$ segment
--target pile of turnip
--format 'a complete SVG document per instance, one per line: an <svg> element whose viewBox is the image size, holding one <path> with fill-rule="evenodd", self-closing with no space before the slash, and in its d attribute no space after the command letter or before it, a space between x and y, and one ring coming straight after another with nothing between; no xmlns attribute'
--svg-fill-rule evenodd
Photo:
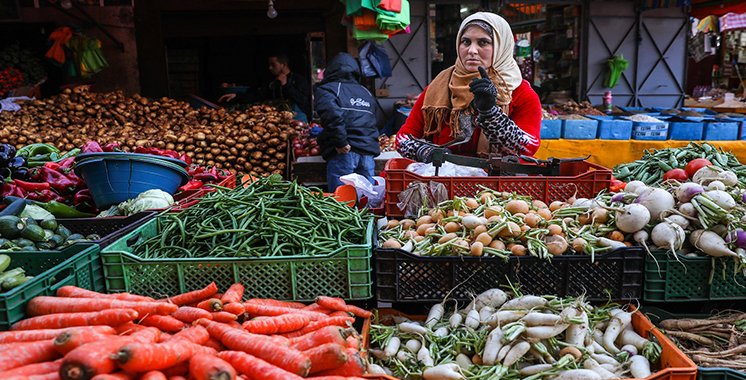
<svg viewBox="0 0 746 380"><path fill-rule="evenodd" d="M376 314L373 318L370 331L369 373L389 374L402 379L449 380L509 378L513 379L546 380L645 378L653 373L661 353L661 347L657 342L642 337L633 327L631 313L615 303L595 308L580 298L559 299L555 297L523 295L511 299L500 289L491 289L476 297L471 303L460 309L446 310L445 303L433 305L425 319L409 318L396 314Z"/></svg>
<svg viewBox="0 0 746 380"><path fill-rule="evenodd" d="M533 256L550 260L553 256L573 254L589 254L592 261L595 255L633 244L624 240L624 234L614 226L615 215L605 207L611 196L603 195L593 199L571 197L565 201L555 201L548 204L523 195L500 192L484 187L475 197L458 197L442 202L430 210L424 209L418 219L387 220L382 218L379 222L379 245L385 248L400 248L417 255L428 256L479 256L507 258L511 256Z"/></svg>
<svg viewBox="0 0 746 380"><path fill-rule="evenodd" d="M725 311L704 319L691 319L687 318L662 320L658 325L668 337L672 339L684 353L688 355L699 367L725 367L746 372L746 312Z"/></svg>

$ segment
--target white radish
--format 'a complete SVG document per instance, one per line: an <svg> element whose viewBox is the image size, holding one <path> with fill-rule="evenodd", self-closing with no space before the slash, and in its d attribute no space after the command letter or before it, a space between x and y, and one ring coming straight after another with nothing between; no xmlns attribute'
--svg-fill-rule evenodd
<svg viewBox="0 0 746 380"><path fill-rule="evenodd" d="M631 323L631 314L620 309L611 310L609 325L604 332L603 343L603 347L609 352L613 354L617 354L621 351L614 345L614 341L627 325Z"/></svg>
<svg viewBox="0 0 746 380"><path fill-rule="evenodd" d="M613 250L621 248L626 248L626 245L622 242L602 237L597 238L597 244L603 247L611 247Z"/></svg>
<svg viewBox="0 0 746 380"><path fill-rule="evenodd" d="M619 364L617 360L607 354L597 353L594 354L590 356L597 362L601 364L610 364L617 365Z"/></svg>
<svg viewBox="0 0 746 380"><path fill-rule="evenodd" d="M644 338L634 331L632 324L630 324L620 333L618 341L620 346L631 345L635 347L638 351L642 351L649 342L648 340Z"/></svg>
<svg viewBox="0 0 746 380"><path fill-rule="evenodd" d="M427 334L429 330L426 328L416 323L412 322L402 322L404 323L399 323L398 326L399 331L406 332L417 333L422 335Z"/></svg>
<svg viewBox="0 0 746 380"><path fill-rule="evenodd" d="M637 355L639 351L638 350L636 347L630 344L626 344L628 345L624 345L619 349L623 352L627 352L631 356Z"/></svg>
<svg viewBox="0 0 746 380"><path fill-rule="evenodd" d="M524 333L526 337L537 339L549 339L563 332L569 327L569 323L557 323L551 326L535 326L527 327ZM569 306L560 311L560 320L565 320L570 317L576 317L578 312L573 306Z"/></svg>
<svg viewBox="0 0 746 380"><path fill-rule="evenodd" d="M445 310L443 304L434 304L431 308L426 319L425 325L431 329L438 323L443 316Z"/></svg>
<svg viewBox="0 0 746 380"><path fill-rule="evenodd" d="M486 340L482 356L482 361L484 365L494 365L497 361L497 357L500 350L502 349L503 345L502 341L504 337L504 333L501 329L497 328L491 331L488 336Z"/></svg>
<svg viewBox="0 0 746 380"><path fill-rule="evenodd" d="M513 345L511 349L505 356L502 362L503 366L508 367L512 365L524 356L528 352L531 347L530 343L522 341Z"/></svg>
<svg viewBox="0 0 746 380"><path fill-rule="evenodd" d="M616 226L620 231L628 233L633 233L644 228L647 223L649 222L651 217L650 212L646 207L640 204L630 204L624 206L621 210L616 212L615 221Z"/></svg>
<svg viewBox="0 0 746 380"><path fill-rule="evenodd" d="M396 355L396 358L403 363L407 363L409 360L414 358L414 356L411 352L404 350L399 350Z"/></svg>
<svg viewBox="0 0 746 380"><path fill-rule="evenodd" d="M587 334L589 330L589 322L587 313L583 309L578 317L583 321L579 324L571 324L567 329L565 334L566 336L565 340L567 344L580 347L584 347Z"/></svg>
<svg viewBox="0 0 746 380"><path fill-rule="evenodd" d="M521 310L501 310L495 313L486 320L485 323L486 324L493 327L499 327L509 323L515 322L519 320L531 312L529 311L531 310L523 309Z"/></svg>
<svg viewBox="0 0 746 380"><path fill-rule="evenodd" d="M590 345L590 350L595 353L597 354L606 355L610 355L604 347L598 342L594 340Z"/></svg>
<svg viewBox="0 0 746 380"><path fill-rule="evenodd" d="M395 336L392 336L384 348L384 355L386 358L390 358L397 354L399 350L401 343L401 339Z"/></svg>
<svg viewBox="0 0 746 380"><path fill-rule="evenodd" d="M417 353L422 346L421 342L415 339L410 339L405 343L405 347L413 353Z"/></svg>
<svg viewBox="0 0 746 380"><path fill-rule="evenodd" d="M443 364L439 364L438 366L427 368L422 372L422 378L425 380L465 380L465 378L461 371L461 367L456 363L447 363Z"/></svg>
<svg viewBox="0 0 746 380"><path fill-rule="evenodd" d="M702 230L696 230L690 234L689 241L693 245L698 249L710 256L719 257L729 256L732 257L738 257L738 254L728 248L725 241L720 236L713 232Z"/></svg>
<svg viewBox="0 0 746 380"><path fill-rule="evenodd" d="M467 369L471 366L473 365L473 364L470 357L462 353L459 353L456 357L455 359L457 364L463 369Z"/></svg>
<svg viewBox="0 0 746 380"><path fill-rule="evenodd" d="M649 237L649 234L644 230L639 230L633 234L633 240L645 248L648 253L652 255L647 245L647 241Z"/></svg>
<svg viewBox="0 0 746 380"><path fill-rule="evenodd" d="M631 373L632 377L639 379L644 379L651 375L650 362L642 355L635 355L630 358L629 363L629 369Z"/></svg>
<svg viewBox="0 0 746 380"><path fill-rule="evenodd" d="M414 240L412 239L410 239L400 248L408 252L412 252L414 248Z"/></svg>
<svg viewBox="0 0 746 380"><path fill-rule="evenodd" d="M449 324L451 328L452 329L456 329L460 326L463 321L464 318L462 314L458 312L454 312L449 318Z"/></svg>
<svg viewBox="0 0 746 380"><path fill-rule="evenodd" d="M495 309L490 306L483 306L479 311L479 317L480 323L484 323L488 320L491 315L495 313Z"/></svg>
<svg viewBox="0 0 746 380"><path fill-rule="evenodd" d="M433 335L440 337L444 337L448 336L449 331L447 327L443 326L434 331Z"/></svg>
<svg viewBox="0 0 746 380"><path fill-rule="evenodd" d="M492 288L478 295L466 308L466 310L470 310L471 308L475 308L480 311L484 306L489 306L496 309L501 307L505 303L508 298L504 291L496 288Z"/></svg>
<svg viewBox="0 0 746 380"><path fill-rule="evenodd" d="M383 349L371 348L367 351L376 358L379 359L388 359L385 355Z"/></svg>
<svg viewBox="0 0 746 380"><path fill-rule="evenodd" d="M644 206L649 210L652 221L660 221L660 216L663 211L671 209L675 207L675 201L672 195L665 190L657 188L649 188L641 194L635 202Z"/></svg>
<svg viewBox="0 0 746 380"><path fill-rule="evenodd" d="M497 363L498 362L502 362L505 357L507 354L512 348L512 346L510 345L505 345L503 346L502 346L496 358Z"/></svg>
<svg viewBox="0 0 746 380"><path fill-rule="evenodd" d="M466 327L473 329L477 329L479 327L480 323L480 316L478 311L474 309L473 309L468 312L466 319L464 323Z"/></svg>
<svg viewBox="0 0 746 380"><path fill-rule="evenodd" d="M600 329L603 327L596 326L592 332L591 335L594 341L600 344L603 344L603 340L604 332Z"/></svg>
<svg viewBox="0 0 746 380"><path fill-rule="evenodd" d="M602 367L600 365L596 360L592 359L586 359L583 363L584 369L589 369L599 374L602 379L617 379L618 377L614 373L609 371Z"/></svg>
<svg viewBox="0 0 746 380"><path fill-rule="evenodd" d="M548 380L601 380L600 375L594 371L585 369L574 369L568 370L559 371L557 375L546 378Z"/></svg>
<svg viewBox="0 0 746 380"><path fill-rule="evenodd" d="M732 196L728 193L724 191L718 190L712 190L704 193L713 200L713 202L727 211L731 211L736 207L736 203Z"/></svg>
<svg viewBox="0 0 746 380"><path fill-rule="evenodd" d="M417 360L421 362L423 366L430 367L434 366L434 361L428 348L424 345L420 348L420 349L417 354Z"/></svg>
<svg viewBox="0 0 746 380"><path fill-rule="evenodd" d="M534 364L536 365L531 365L520 369L519 372L521 376L526 377L551 370L554 368L551 364Z"/></svg>
<svg viewBox="0 0 746 380"><path fill-rule="evenodd" d="M531 312L519 320L529 326L555 325L561 321L561 317L556 314L552 314L537 312Z"/></svg>
<svg viewBox="0 0 746 380"><path fill-rule="evenodd" d="M532 309L546 306L547 300L543 297L527 295L525 296L518 297L504 303L500 309L500 310L521 309Z"/></svg>
<svg viewBox="0 0 746 380"><path fill-rule="evenodd" d="M387 373L384 368L379 365L371 363L368 363L367 368L367 373L370 374L377 374L386 375Z"/></svg>
<svg viewBox="0 0 746 380"><path fill-rule="evenodd" d="M666 218L663 219L665 220L654 227L651 233L651 239L656 246L667 249L674 252L680 249L686 238L686 234L682 227L672 222Z"/></svg>

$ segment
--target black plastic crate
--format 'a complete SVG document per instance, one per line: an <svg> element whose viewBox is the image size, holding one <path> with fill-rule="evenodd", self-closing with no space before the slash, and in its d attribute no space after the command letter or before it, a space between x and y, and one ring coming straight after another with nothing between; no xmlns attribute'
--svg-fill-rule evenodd
<svg viewBox="0 0 746 380"><path fill-rule="evenodd" d="M593 263L588 255L569 255L553 257L551 261L530 257L511 256L508 261L498 258L459 256L431 257L414 255L401 249L378 248L375 255L376 283L377 300L384 302L416 302L427 303L440 302L447 296L458 301L470 302L470 294L477 294L489 289L513 283L524 294L567 296L578 296L583 294L591 302L604 302L610 300L627 301L642 297L645 252L642 247L628 247L597 256Z"/></svg>
<svg viewBox="0 0 746 380"><path fill-rule="evenodd" d="M91 241L86 241L86 243L98 244L102 248L106 247L126 234L145 223L159 213L156 211L144 211L125 217L89 218L59 218L55 220L73 233L77 233L86 236L92 234L100 235L102 239Z"/></svg>

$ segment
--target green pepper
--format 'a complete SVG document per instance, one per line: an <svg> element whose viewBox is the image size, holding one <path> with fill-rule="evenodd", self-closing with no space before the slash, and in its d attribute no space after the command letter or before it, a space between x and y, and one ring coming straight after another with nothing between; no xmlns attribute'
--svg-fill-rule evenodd
<svg viewBox="0 0 746 380"><path fill-rule="evenodd" d="M54 152L33 156L28 159L27 164L28 167L35 167L42 166L46 163L51 161L52 162L57 162L61 159L59 153Z"/></svg>
<svg viewBox="0 0 746 380"><path fill-rule="evenodd" d="M42 155L50 153L59 153L59 149L52 145L43 143L35 143L26 146L20 149L16 152L16 156L19 156L27 159L35 156Z"/></svg>
<svg viewBox="0 0 746 380"><path fill-rule="evenodd" d="M77 156L79 153L80 155L81 150L80 148L76 148L69 151L63 155L59 157L59 159L54 162L58 162L63 160L67 158Z"/></svg>
<svg viewBox="0 0 746 380"><path fill-rule="evenodd" d="M94 217L95 215L79 211L74 208L64 204L57 201L50 201L46 203L37 203L42 207L51 213L56 217L65 218L81 218Z"/></svg>

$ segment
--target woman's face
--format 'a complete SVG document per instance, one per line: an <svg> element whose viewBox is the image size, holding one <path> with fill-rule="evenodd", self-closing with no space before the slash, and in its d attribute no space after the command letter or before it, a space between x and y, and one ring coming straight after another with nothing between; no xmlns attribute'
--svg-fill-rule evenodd
<svg viewBox="0 0 746 380"><path fill-rule="evenodd" d="M469 26L463 33L459 42L458 52L459 58L467 71L472 72L477 72L479 65L486 69L492 66L493 46L493 41L489 34L483 28L476 26Z"/></svg>

